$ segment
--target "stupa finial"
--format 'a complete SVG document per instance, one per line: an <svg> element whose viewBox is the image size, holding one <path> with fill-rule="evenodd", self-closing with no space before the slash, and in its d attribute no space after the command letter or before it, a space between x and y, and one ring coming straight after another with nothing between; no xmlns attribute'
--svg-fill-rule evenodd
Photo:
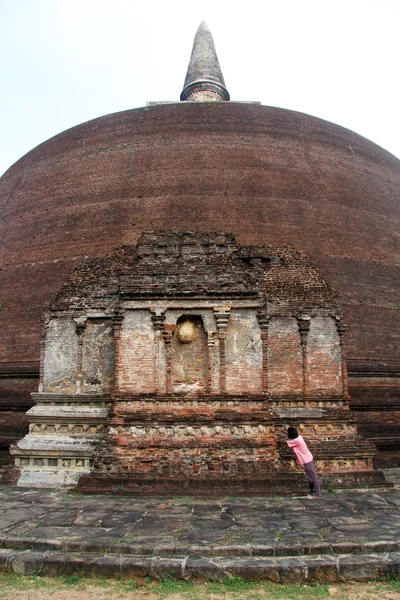
<svg viewBox="0 0 400 600"><path fill-rule="evenodd" d="M223 76L215 49L214 42L210 31L204 21L202 21L197 31L195 38L183 90L180 97L181 101L226 101L230 100L229 92L226 88Z"/></svg>

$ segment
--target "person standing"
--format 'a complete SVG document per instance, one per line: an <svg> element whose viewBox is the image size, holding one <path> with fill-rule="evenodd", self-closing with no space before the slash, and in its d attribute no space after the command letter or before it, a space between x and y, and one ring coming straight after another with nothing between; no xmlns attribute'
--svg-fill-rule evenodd
<svg viewBox="0 0 400 600"><path fill-rule="evenodd" d="M300 466L302 466L309 480L310 486L310 491L315 499L321 496L319 481L315 467L313 456L309 450L306 443L295 427L289 427L287 430L287 435L289 439L287 441L288 446L293 449L297 461Z"/></svg>

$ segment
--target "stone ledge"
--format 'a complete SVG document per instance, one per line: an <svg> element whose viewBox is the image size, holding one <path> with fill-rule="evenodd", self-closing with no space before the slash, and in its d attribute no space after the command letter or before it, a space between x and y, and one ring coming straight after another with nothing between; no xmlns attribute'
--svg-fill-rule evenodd
<svg viewBox="0 0 400 600"><path fill-rule="evenodd" d="M77 404L93 404L97 406L103 403L109 403L112 401L110 395L106 394L72 394L48 392L32 392L31 396L36 405L56 404L64 404L64 403L72 405Z"/></svg>
<svg viewBox="0 0 400 600"><path fill-rule="evenodd" d="M21 551L0 549L0 572L27 575L62 576L80 573L86 576L101 576L107 578L145 576L162 579L168 575L178 579L192 580L221 581L238 575L247 580L270 580L280 583L298 583L348 581L370 581L389 576L398 576L400 572L400 553L367 554L330 556L322 555L287 558L258 558L254 557L214 558L188 556L179 558L153 557L134 557L130 555L113 555L76 553Z"/></svg>
<svg viewBox="0 0 400 600"><path fill-rule="evenodd" d="M251 557L256 558L269 557L282 558L320 556L331 555L335 556L372 554L377 555L400 552L400 542L389 540L384 540L360 543L348 542L284 545L285 544L265 545L238 544L232 545L210 546L176 545L166 544L146 545L112 543L108 544L100 541L96 543L70 540L51 540L39 538L20 538L12 536L1 536L0 541L0 548L5 550L34 551L56 550L69 553L84 553L88 555L99 553L105 553L109 556L115 555L146 556L159 557L210 556L214 558L235 557Z"/></svg>
<svg viewBox="0 0 400 600"><path fill-rule="evenodd" d="M300 494L304 491L304 474L291 472L286 474L271 471L271 474L255 475L251 478L240 474L229 477L225 477L224 481L211 477L201 476L184 479L170 476L147 478L129 474L117 475L105 472L93 472L89 475L82 475L76 488L78 492L85 494L104 494L125 495L134 494L141 496L189 495L194 496L211 495L215 497L225 497L229 495L248 496L264 496ZM326 488L331 485L340 490L369 488L390 490L394 483L386 481L382 471L358 471L354 469L351 471L333 471L319 474L319 478L322 484Z"/></svg>

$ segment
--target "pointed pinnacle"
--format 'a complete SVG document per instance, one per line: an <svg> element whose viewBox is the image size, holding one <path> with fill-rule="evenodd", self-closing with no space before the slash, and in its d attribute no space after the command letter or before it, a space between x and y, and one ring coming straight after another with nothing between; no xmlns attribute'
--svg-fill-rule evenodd
<svg viewBox="0 0 400 600"><path fill-rule="evenodd" d="M214 42L210 31L204 21L202 21L197 31L195 38L183 90L180 97L181 101L190 100L230 100L229 92L226 89L224 80L215 49Z"/></svg>

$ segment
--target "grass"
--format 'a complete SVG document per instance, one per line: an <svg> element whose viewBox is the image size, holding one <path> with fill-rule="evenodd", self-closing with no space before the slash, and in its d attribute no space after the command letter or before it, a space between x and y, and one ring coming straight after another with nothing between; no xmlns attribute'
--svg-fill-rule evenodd
<svg viewBox="0 0 400 600"><path fill-rule="evenodd" d="M79 583L83 580L83 576L79 573L75 573L75 574L61 578L65 585L69 586L73 586L78 584Z"/></svg>
<svg viewBox="0 0 400 600"><path fill-rule="evenodd" d="M69 497L74 498L81 498L82 496L82 494L75 490L69 490L67 493Z"/></svg>
<svg viewBox="0 0 400 600"><path fill-rule="evenodd" d="M179 600L310 600L322 598L340 600L374 600L381 598L400 599L400 580L395 576L386 577L381 581L359 584L321 584L311 585L289 584L278 584L268 581L262 582L246 581L239 577L234 577L221 582L209 582L205 583L177 580L170 576L159 582L147 578L112 580L101 578L87 578L77 573L69 576L50 578L44 577L0 574L0 600L25 600L29 598L44 600L52 600L56 597L69 600L82 600L95 598L101 600L133 599L138 600L161 600L166 599Z"/></svg>
<svg viewBox="0 0 400 600"><path fill-rule="evenodd" d="M125 536L119 540L122 543L133 544L135 541L136 537L133 535L127 535Z"/></svg>
<svg viewBox="0 0 400 600"><path fill-rule="evenodd" d="M191 497L176 497L172 499L174 505L192 505L193 503L193 498Z"/></svg>

